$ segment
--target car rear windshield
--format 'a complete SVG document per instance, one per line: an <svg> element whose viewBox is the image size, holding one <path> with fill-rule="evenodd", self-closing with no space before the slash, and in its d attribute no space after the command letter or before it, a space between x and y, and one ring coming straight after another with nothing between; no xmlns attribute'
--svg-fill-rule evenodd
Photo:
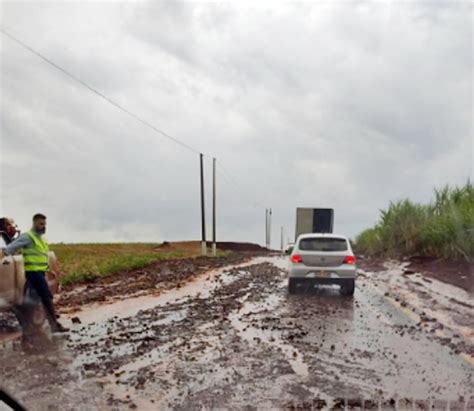
<svg viewBox="0 0 474 411"><path fill-rule="evenodd" d="M348 247L346 239L340 238L307 238L305 239L301 239L299 245L300 250L311 251L326 251L330 252L347 251Z"/></svg>

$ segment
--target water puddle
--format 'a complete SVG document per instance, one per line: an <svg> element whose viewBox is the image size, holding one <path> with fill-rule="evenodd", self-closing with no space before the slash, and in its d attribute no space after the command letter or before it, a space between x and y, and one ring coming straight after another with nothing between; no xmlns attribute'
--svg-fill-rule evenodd
<svg viewBox="0 0 474 411"><path fill-rule="evenodd" d="M392 290L397 294L397 298L401 300L417 313L423 313L429 317L434 318L446 328L461 335L469 343L474 344L474 337L472 330L474 323L472 315L472 308L474 301L471 295L462 289L442 282L432 278L427 282L423 280L423 276L419 273L404 276L404 270L408 264L392 261L384 263L386 271L371 273L373 272L362 273L375 285L381 288L381 292ZM417 315L407 309L402 310L414 319ZM436 330L434 335L445 336L444 332Z"/></svg>
<svg viewBox="0 0 474 411"><path fill-rule="evenodd" d="M4 348L11 345L14 341L20 338L22 334L19 330L18 332L0 333L0 347Z"/></svg>
<svg viewBox="0 0 474 411"><path fill-rule="evenodd" d="M250 314L256 314L267 311L273 311L283 304L284 299L280 296L275 294L270 294L261 301L255 302L247 301L248 295L241 299L244 305L236 312L231 313L229 316L231 324L242 338L253 344L263 343L274 347L283 354L285 358L290 364L294 372L304 380L309 376L308 367L304 362L302 353L295 347L284 342L278 332L267 330L254 327L242 319Z"/></svg>
<svg viewBox="0 0 474 411"><path fill-rule="evenodd" d="M257 257L245 263L212 270L202 274L180 287L154 294L128 298L107 304L93 304L82 307L80 313L68 314L64 317L79 317L82 323L86 324L104 322L112 318L124 318L136 315L140 310L146 310L172 303L185 299L199 296L205 298L217 287L221 285L219 279L227 285L239 277L227 275L230 272L253 265L271 261L269 257ZM75 329L80 328L80 326L73 326Z"/></svg>

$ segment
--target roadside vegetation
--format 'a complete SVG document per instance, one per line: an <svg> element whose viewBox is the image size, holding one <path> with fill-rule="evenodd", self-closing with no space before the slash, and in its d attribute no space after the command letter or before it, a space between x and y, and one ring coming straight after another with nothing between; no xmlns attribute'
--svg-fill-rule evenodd
<svg viewBox="0 0 474 411"><path fill-rule="evenodd" d="M394 257L415 255L455 259L474 260L474 186L469 180L463 187L452 187L448 186L435 190L434 200L429 204L417 204L407 200L391 203L387 210L381 210L380 219L375 226L364 231L356 238L356 249L358 253L369 255L376 255Z"/></svg>
<svg viewBox="0 0 474 411"><path fill-rule="evenodd" d="M55 252L59 260L62 274L61 283L65 285L82 282L94 281L97 277L110 275L122 271L143 268L158 261L170 259L196 257L200 255L200 242L181 242L179 243L171 243L165 246L158 243L146 243L94 244L54 244L50 245L51 250ZM227 256L231 252L218 250L218 256Z"/></svg>

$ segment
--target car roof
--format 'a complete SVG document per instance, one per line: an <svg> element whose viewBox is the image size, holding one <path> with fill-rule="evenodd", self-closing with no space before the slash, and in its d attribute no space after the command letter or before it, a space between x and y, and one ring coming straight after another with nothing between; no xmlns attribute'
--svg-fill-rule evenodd
<svg viewBox="0 0 474 411"><path fill-rule="evenodd" d="M312 238L337 238L344 239L348 241L349 241L348 237L347 237L343 235L324 233L310 233L306 234L302 234L298 237L298 241L299 239Z"/></svg>

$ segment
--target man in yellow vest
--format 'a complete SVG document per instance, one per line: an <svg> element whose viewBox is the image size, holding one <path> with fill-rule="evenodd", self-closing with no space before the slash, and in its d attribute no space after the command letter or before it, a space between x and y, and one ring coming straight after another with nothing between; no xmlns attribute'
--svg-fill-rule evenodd
<svg viewBox="0 0 474 411"><path fill-rule="evenodd" d="M45 310L52 332L66 332L69 330L58 322L55 308L53 302L53 297L50 291L45 275L49 267L49 259L48 254L49 248L46 239L42 236L46 231L46 217L42 214L35 214L33 217L33 225L31 231L22 234L15 240L2 250L1 254L10 255L21 249L23 255L26 277L28 286L34 289L40 298Z"/></svg>

